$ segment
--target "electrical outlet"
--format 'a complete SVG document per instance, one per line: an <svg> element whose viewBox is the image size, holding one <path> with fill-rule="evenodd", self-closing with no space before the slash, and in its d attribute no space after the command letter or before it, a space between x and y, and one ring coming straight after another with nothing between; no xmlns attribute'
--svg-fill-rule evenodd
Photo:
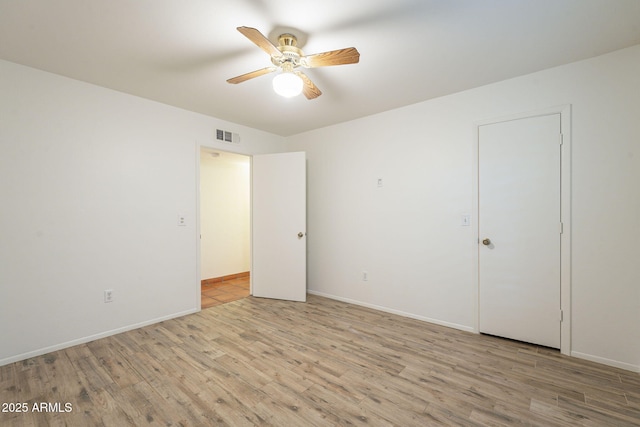
<svg viewBox="0 0 640 427"><path fill-rule="evenodd" d="M364 281L368 281L368 273L367 271L363 271L362 274L362 280Z"/></svg>
<svg viewBox="0 0 640 427"><path fill-rule="evenodd" d="M180 213L178 213L178 217L177 224L179 226L186 226L186 217L184 214Z"/></svg>
<svg viewBox="0 0 640 427"><path fill-rule="evenodd" d="M106 289L108 290L104 290L104 301L105 303L109 303L113 301L113 289Z"/></svg>

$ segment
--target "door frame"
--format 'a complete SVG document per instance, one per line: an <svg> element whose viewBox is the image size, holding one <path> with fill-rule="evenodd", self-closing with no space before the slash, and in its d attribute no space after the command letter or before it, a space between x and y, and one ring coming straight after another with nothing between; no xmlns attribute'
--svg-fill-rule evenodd
<svg viewBox="0 0 640 427"><path fill-rule="evenodd" d="M474 125L473 162L472 180L473 188L473 198L472 213L476 221L472 221L472 234L476 248L473 252L473 259L475 267L473 271L475 319L474 333L479 333L479 285L479 258L480 242L478 218L479 218L479 145L480 139L479 130L480 126L521 119L554 114L560 114L560 131L562 135L560 174L561 218L562 227L560 257L560 308L561 312L560 335L560 353L567 355L571 355L571 213L571 104L566 104L538 110L478 121Z"/></svg>
<svg viewBox="0 0 640 427"><path fill-rule="evenodd" d="M240 155L248 157L251 165L254 157L250 154L230 150L226 147L222 148L216 145L196 142L195 145L196 156L195 154L196 172L196 209L195 213L196 249L196 277L195 290L196 306L199 312L202 310L201 299L201 284L202 280L201 267L201 199L200 193L201 183L201 170L200 166L202 149L208 149L222 153L228 153ZM250 206L250 221L249 225L250 241L250 245L249 250L251 255L252 247L252 214L253 216L252 206ZM249 294L253 294L251 275L252 264L251 261L249 266L250 276L250 283ZM252 192L251 178L250 180L250 192ZM250 169L250 179L251 177L251 167Z"/></svg>

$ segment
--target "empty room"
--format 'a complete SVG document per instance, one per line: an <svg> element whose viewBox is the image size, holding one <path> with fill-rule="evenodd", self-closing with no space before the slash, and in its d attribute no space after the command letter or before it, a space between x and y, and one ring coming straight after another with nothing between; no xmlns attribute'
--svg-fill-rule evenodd
<svg viewBox="0 0 640 427"><path fill-rule="evenodd" d="M0 426L230 425L317 426L373 425L378 426L640 426L640 2L636 0L446 0L295 1L239 0L0 0Z"/></svg>

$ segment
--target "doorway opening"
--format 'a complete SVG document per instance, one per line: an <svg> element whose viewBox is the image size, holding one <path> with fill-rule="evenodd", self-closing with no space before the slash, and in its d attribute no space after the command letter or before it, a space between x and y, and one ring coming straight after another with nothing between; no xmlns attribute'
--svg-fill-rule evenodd
<svg viewBox="0 0 640 427"><path fill-rule="evenodd" d="M200 305L204 309L250 296L251 237L250 230L251 206L251 160L249 156L226 152L208 147L200 147L199 160L199 219L200 249L199 253L200 287Z"/></svg>

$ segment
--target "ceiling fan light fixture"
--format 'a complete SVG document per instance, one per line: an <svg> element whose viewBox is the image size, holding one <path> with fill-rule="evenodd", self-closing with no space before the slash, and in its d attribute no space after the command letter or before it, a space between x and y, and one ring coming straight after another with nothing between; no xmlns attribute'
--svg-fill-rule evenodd
<svg viewBox="0 0 640 427"><path fill-rule="evenodd" d="M302 92L303 86L303 82L301 78L292 72L287 72L285 71L275 76L273 80L273 88L275 92L279 95L287 98L294 97L298 95Z"/></svg>
<svg viewBox="0 0 640 427"><path fill-rule="evenodd" d="M307 68L324 67L358 63L360 55L356 48L352 47L335 50L309 55L305 55L297 46L297 36L287 33L281 34L278 40L278 47L274 44L257 29L249 27L237 27L237 30L270 56L272 66L267 67L237 76L226 81L231 84L237 84L279 70L283 71L273 79L273 87L275 92L284 97L293 97L303 93L306 98L310 100L316 98L323 93L319 90L307 75L298 69L300 67Z"/></svg>

